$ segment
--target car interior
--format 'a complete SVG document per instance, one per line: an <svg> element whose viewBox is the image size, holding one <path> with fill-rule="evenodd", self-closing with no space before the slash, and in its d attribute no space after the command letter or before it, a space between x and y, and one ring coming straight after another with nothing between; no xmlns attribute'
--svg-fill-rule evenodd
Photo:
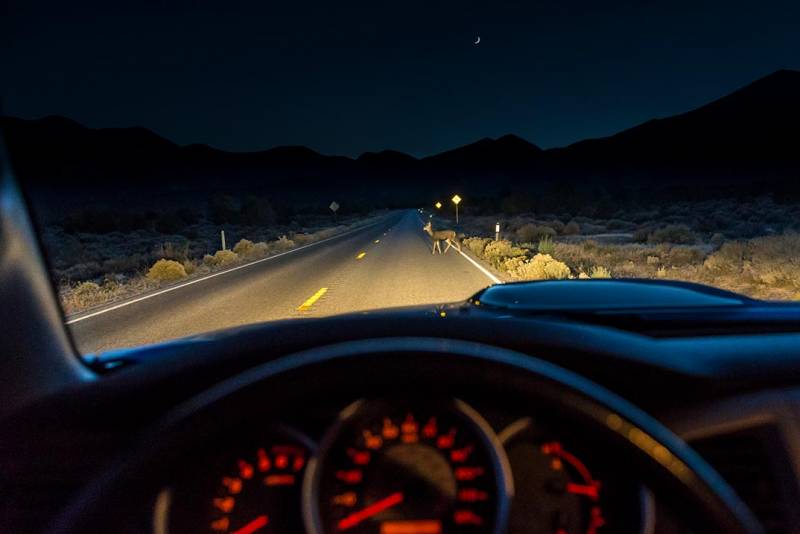
<svg viewBox="0 0 800 534"><path fill-rule="evenodd" d="M332 2L9 0L0 11L0 534L800 534L800 1L609 1Z"/></svg>
<svg viewBox="0 0 800 534"><path fill-rule="evenodd" d="M690 283L632 280L526 282L494 285L463 302L243 326L137 348L114 350L79 360L59 310L27 204L5 162L0 197L1 383L2 526L5 532L306 532L318 534L343 531L395 533L798 532L800 456L798 334L800 315L795 304L773 304Z"/></svg>

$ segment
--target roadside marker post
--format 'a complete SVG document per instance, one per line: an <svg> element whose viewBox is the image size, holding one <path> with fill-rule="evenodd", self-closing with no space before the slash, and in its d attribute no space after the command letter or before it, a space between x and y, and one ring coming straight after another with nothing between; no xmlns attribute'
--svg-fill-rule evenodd
<svg viewBox="0 0 800 534"><path fill-rule="evenodd" d="M500 225L499 221L498 221L495 226L495 241L499 241L500 239Z"/></svg>
<svg viewBox="0 0 800 534"><path fill-rule="evenodd" d="M222 250L226 250L226 245L225 234L224 230L221 230L221 244Z"/></svg>

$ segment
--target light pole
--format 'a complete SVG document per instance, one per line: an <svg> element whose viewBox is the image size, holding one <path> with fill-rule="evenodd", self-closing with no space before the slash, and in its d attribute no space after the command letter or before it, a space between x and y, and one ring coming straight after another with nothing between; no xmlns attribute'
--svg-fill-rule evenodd
<svg viewBox="0 0 800 534"><path fill-rule="evenodd" d="M455 204L456 208L456 224L458 225L459 221L458 212L458 206L462 199L461 198L458 194L457 194L453 196L451 200Z"/></svg>

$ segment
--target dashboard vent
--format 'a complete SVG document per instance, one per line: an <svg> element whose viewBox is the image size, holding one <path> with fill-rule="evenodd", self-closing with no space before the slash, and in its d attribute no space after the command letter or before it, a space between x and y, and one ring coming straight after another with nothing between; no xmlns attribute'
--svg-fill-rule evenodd
<svg viewBox="0 0 800 534"><path fill-rule="evenodd" d="M787 534L795 531L789 526L796 524L798 512L794 503L798 502L796 486L790 460L777 428L771 425L761 425L737 431L689 441L690 445L716 469L728 482L762 522L767 534Z"/></svg>

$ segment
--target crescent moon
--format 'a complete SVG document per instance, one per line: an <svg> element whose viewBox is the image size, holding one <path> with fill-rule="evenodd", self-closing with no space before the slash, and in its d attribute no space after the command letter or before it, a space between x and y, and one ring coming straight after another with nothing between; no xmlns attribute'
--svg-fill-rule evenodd
<svg viewBox="0 0 800 534"><path fill-rule="evenodd" d="M476 45L480 43L481 39L481 37L479 36L477 36L477 40L473 43Z"/></svg>

